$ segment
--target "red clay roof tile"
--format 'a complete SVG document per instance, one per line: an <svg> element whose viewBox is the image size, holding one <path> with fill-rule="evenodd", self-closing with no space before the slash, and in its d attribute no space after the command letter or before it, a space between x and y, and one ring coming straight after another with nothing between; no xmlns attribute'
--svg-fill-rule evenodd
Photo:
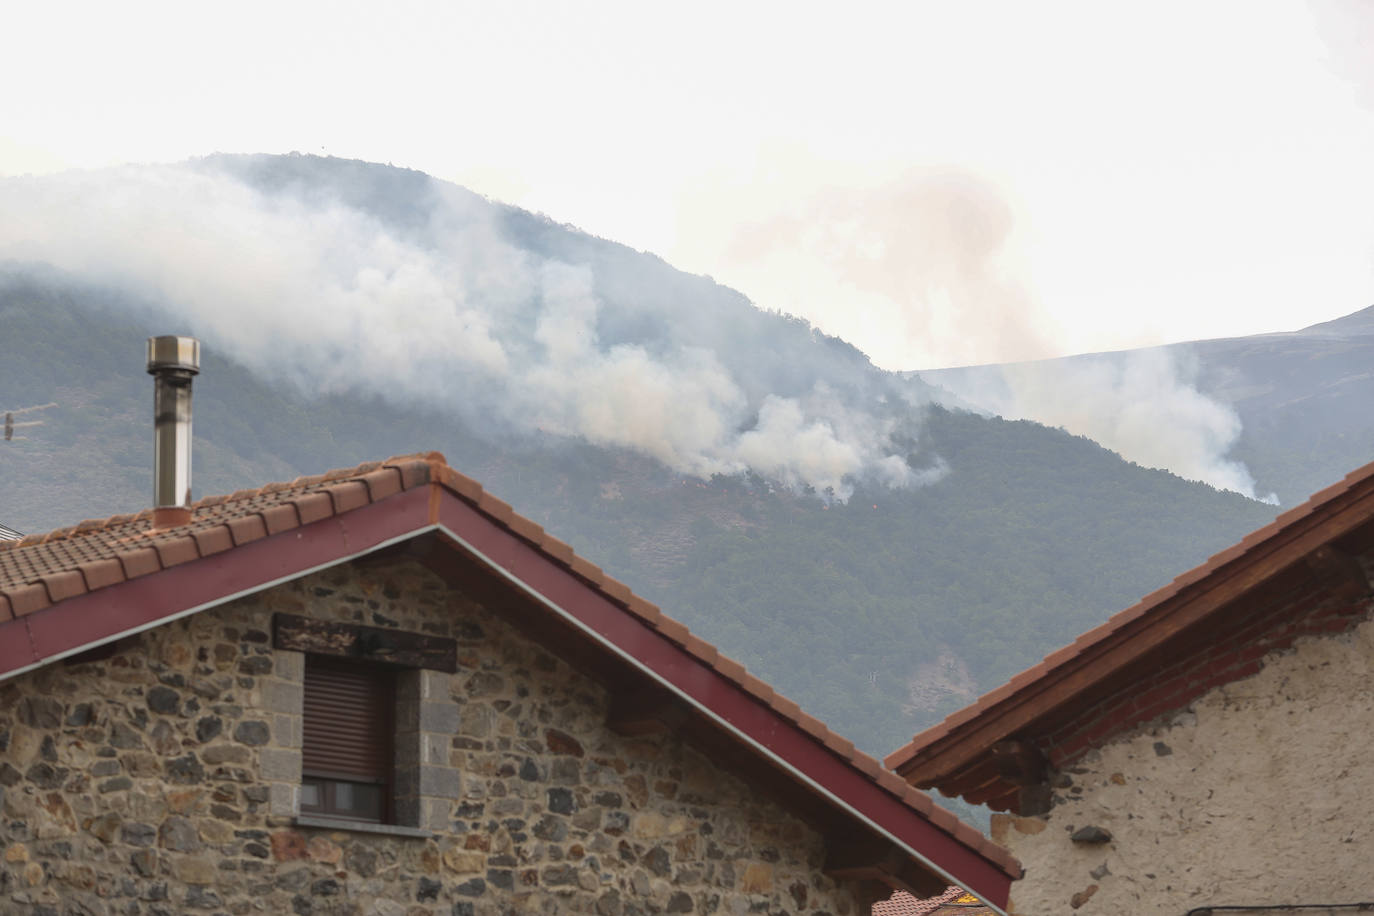
<svg viewBox="0 0 1374 916"><path fill-rule="evenodd" d="M195 539L198 551L203 558L234 547L233 539L227 526L216 526L214 527L193 530L192 535Z"/></svg>
<svg viewBox="0 0 1374 916"><path fill-rule="evenodd" d="M507 503L499 499L488 492L482 491L478 503L478 508L497 521L504 525L509 523L514 514L512 507Z"/></svg>
<svg viewBox="0 0 1374 916"><path fill-rule="evenodd" d="M510 525L510 530L523 539L538 546L542 544L544 532L542 527L536 523L519 515L513 515Z"/></svg>
<svg viewBox="0 0 1374 916"><path fill-rule="evenodd" d="M569 567L572 572L594 585L599 585L606 577L599 567L575 554Z"/></svg>
<svg viewBox="0 0 1374 916"><path fill-rule="evenodd" d="M388 461L386 466L395 468L401 476L401 488L406 490L431 482L431 471L430 458L434 453L427 455L412 458Z"/></svg>
<svg viewBox="0 0 1374 916"><path fill-rule="evenodd" d="M801 709L799 705L793 701L775 692L770 699L770 706L785 717L795 722L800 718L801 713ZM697 638L692 637L693 641Z"/></svg>
<svg viewBox="0 0 1374 916"><path fill-rule="evenodd" d="M287 502L265 507L259 513L262 518L268 534L272 535L299 527L300 521L296 508L293 503Z"/></svg>
<svg viewBox="0 0 1374 916"><path fill-rule="evenodd" d="M125 578L122 565L115 558L101 558L81 564L79 568L84 576L86 591L92 591L122 582Z"/></svg>
<svg viewBox="0 0 1374 916"><path fill-rule="evenodd" d="M896 891L890 898L873 903L872 916L945 916L945 914L962 914L962 916L981 916L994 912L987 908L954 903L966 895L963 889L951 886L945 892L930 898L918 898L906 891Z"/></svg>
<svg viewBox="0 0 1374 916"><path fill-rule="evenodd" d="M824 740L824 744L833 751L843 757L851 759L856 751L853 742L837 734L832 731L828 731Z"/></svg>
<svg viewBox="0 0 1374 916"><path fill-rule="evenodd" d="M159 540L154 543L162 569L199 559L199 554L194 539L188 536Z"/></svg>
<svg viewBox="0 0 1374 916"><path fill-rule="evenodd" d="M35 582L25 585L21 585L8 590L8 596L11 606L12 613L16 617L24 616L48 606L49 602L47 591L41 582Z"/></svg>
<svg viewBox="0 0 1374 916"><path fill-rule="evenodd" d="M394 495L402 490L402 480L399 472L394 469L382 468L363 474L362 479L368 486L371 500L376 502Z"/></svg>
<svg viewBox="0 0 1374 916"><path fill-rule="evenodd" d="M570 563L574 552L570 546L557 538L545 532L539 544L542 550L551 557L566 566ZM639 611L632 607L631 610Z"/></svg>
<svg viewBox="0 0 1374 916"><path fill-rule="evenodd" d="M632 591L623 583L609 577L606 577L601 586L601 591L621 605L628 605L633 595Z"/></svg>
<svg viewBox="0 0 1374 916"><path fill-rule="evenodd" d="M70 570L48 574L40 580L46 589L49 601L55 603L85 592L85 581L78 570Z"/></svg>
<svg viewBox="0 0 1374 916"><path fill-rule="evenodd" d="M462 473L449 469L443 476L445 484L455 491L459 496L475 504L479 504L484 491L480 483Z"/></svg>
<svg viewBox="0 0 1374 916"><path fill-rule="evenodd" d="M267 530L261 515L253 514L227 519L226 524L236 547L267 537Z"/></svg>
<svg viewBox="0 0 1374 916"><path fill-rule="evenodd" d="M330 485L323 488L319 492L329 495L333 503L334 512L338 514L362 507L369 503L369 493L365 483L359 481L351 480Z"/></svg>
<svg viewBox="0 0 1374 916"><path fill-rule="evenodd" d="M155 572L161 569L156 552L153 548L144 546L119 552L116 557L122 565L125 577L130 579Z"/></svg>
<svg viewBox="0 0 1374 916"><path fill-rule="evenodd" d="M656 626L663 616L658 606L633 594L627 605L628 610L647 622ZM569 548L569 556L572 553Z"/></svg>
<svg viewBox="0 0 1374 916"><path fill-rule="evenodd" d="M675 620L666 616L661 616L656 623L656 629L667 638L678 645L685 645L690 635L686 626Z"/></svg>
<svg viewBox="0 0 1374 916"><path fill-rule="evenodd" d="M714 667L715 662L719 655L718 648L694 635L690 635L684 648L706 664Z"/></svg>
<svg viewBox="0 0 1374 916"><path fill-rule="evenodd" d="M814 738L816 738L824 743L824 737L828 730L820 720L804 712L797 718L797 724L805 731ZM718 671L720 666L716 665Z"/></svg>
<svg viewBox="0 0 1374 916"><path fill-rule="evenodd" d="M319 491L300 495L294 501L302 525L307 525L334 515L333 502L328 493Z"/></svg>

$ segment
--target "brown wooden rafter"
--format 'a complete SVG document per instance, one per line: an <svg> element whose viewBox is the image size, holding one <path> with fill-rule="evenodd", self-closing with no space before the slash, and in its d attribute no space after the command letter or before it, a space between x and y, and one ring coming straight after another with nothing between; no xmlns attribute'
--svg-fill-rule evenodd
<svg viewBox="0 0 1374 916"><path fill-rule="evenodd" d="M887 840L878 836L849 833L829 841L823 872L834 879L878 882L892 889L904 890L919 898L935 896L947 888L947 880L913 864L909 856Z"/></svg>
<svg viewBox="0 0 1374 916"><path fill-rule="evenodd" d="M1317 548L1306 559L1307 566L1323 586L1343 599L1352 600L1368 594L1371 589L1369 579L1358 560L1346 552L1328 544Z"/></svg>

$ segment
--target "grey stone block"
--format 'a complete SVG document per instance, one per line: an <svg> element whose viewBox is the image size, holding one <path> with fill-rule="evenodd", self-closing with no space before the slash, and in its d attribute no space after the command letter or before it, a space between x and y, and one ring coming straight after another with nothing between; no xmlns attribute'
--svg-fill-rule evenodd
<svg viewBox="0 0 1374 916"><path fill-rule="evenodd" d="M447 735L431 734L427 733L420 735L420 763L447 766L449 762L450 739Z"/></svg>
<svg viewBox="0 0 1374 916"><path fill-rule="evenodd" d="M460 720L458 705L451 701L423 701L420 705L419 727L421 731L452 735L457 732Z"/></svg>
<svg viewBox="0 0 1374 916"><path fill-rule="evenodd" d="M421 803L418 826L423 829L435 831L443 831L449 829L453 808L452 802L446 799L426 798Z"/></svg>
<svg viewBox="0 0 1374 916"><path fill-rule="evenodd" d="M272 739L276 745L285 748L300 748L302 744L303 719L299 716L278 714L273 716L272 723Z"/></svg>
<svg viewBox="0 0 1374 916"><path fill-rule="evenodd" d="M266 747L259 751L260 774L263 780L296 784L300 782L302 770L302 753L295 749Z"/></svg>
<svg viewBox="0 0 1374 916"><path fill-rule="evenodd" d="M415 766L397 767L393 780L393 795L398 798L405 797L418 797L420 790L419 768Z"/></svg>
<svg viewBox="0 0 1374 916"><path fill-rule="evenodd" d="M417 704L423 697L423 686L420 672L415 670L401 671L397 676L396 687L396 697L398 704Z"/></svg>
<svg viewBox="0 0 1374 916"><path fill-rule="evenodd" d="M299 785L284 783L271 783L270 788L270 798L269 805L271 814L282 816L295 816L298 812Z"/></svg>
<svg viewBox="0 0 1374 916"><path fill-rule="evenodd" d="M451 693L451 676L445 672L422 669L419 673L420 699L442 702L452 702Z"/></svg>
<svg viewBox="0 0 1374 916"><path fill-rule="evenodd" d="M397 797L393 799L393 806L396 822L401 825L416 827L426 826L421 823L421 799L409 795L408 797Z"/></svg>
<svg viewBox="0 0 1374 916"><path fill-rule="evenodd" d="M274 655L274 672L277 677L290 682L303 683L305 656L303 652L284 650L275 650Z"/></svg>
<svg viewBox="0 0 1374 916"><path fill-rule="evenodd" d="M303 710L303 687L301 683L279 680L268 680L263 683L261 689L262 704L267 711L300 716Z"/></svg>
<svg viewBox="0 0 1374 916"><path fill-rule="evenodd" d="M457 769L445 766L423 765L419 768L419 795L429 798L440 798L455 799L461 797L461 772Z"/></svg>

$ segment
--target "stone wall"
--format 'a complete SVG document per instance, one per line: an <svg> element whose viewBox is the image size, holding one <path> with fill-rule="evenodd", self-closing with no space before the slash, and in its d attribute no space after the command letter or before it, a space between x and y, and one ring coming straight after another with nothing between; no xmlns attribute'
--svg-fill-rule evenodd
<svg viewBox="0 0 1374 916"><path fill-rule="evenodd" d="M1088 913L1180 916L1196 906L1356 903L1374 898L1370 853L1374 848L1374 623L1362 622L1338 635L1304 637L1255 661L1256 674L1209 690L1189 704L1082 756L1058 774L1054 806L1045 819L994 815L993 837L1021 860L1027 873L1011 889L1014 914Z"/></svg>
<svg viewBox="0 0 1374 916"><path fill-rule="evenodd" d="M625 739L604 728L606 693L418 566L379 568L345 566L131 637L105 659L49 666L0 685L0 912L48 914L169 914L194 913L400 914L597 913L860 914L860 889L822 876L822 837L671 736ZM411 730L417 762L434 767L419 794L432 808L418 818L437 830L421 837L303 827L293 817L300 763L300 654L273 650L269 623L275 611L432 633L459 640L459 673L417 676L402 703L441 703Z"/></svg>

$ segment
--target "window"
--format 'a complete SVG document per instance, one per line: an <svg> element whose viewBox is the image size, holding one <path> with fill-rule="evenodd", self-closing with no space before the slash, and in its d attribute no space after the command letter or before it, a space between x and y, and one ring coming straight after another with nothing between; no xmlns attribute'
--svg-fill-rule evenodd
<svg viewBox="0 0 1374 916"><path fill-rule="evenodd" d="M304 708L300 810L306 814L377 823L393 823L395 814L394 800L395 670L356 661L307 655L304 677Z"/></svg>
<svg viewBox="0 0 1374 916"><path fill-rule="evenodd" d="M461 795L461 772L451 764L450 742L458 726L458 708L451 695L450 677L457 669L457 644L454 638L277 613L272 620L278 674L264 694L264 704L280 718L286 740L278 747L262 748L259 759L270 788L272 814L296 817L298 823L407 836L425 836L450 824L453 805Z"/></svg>

